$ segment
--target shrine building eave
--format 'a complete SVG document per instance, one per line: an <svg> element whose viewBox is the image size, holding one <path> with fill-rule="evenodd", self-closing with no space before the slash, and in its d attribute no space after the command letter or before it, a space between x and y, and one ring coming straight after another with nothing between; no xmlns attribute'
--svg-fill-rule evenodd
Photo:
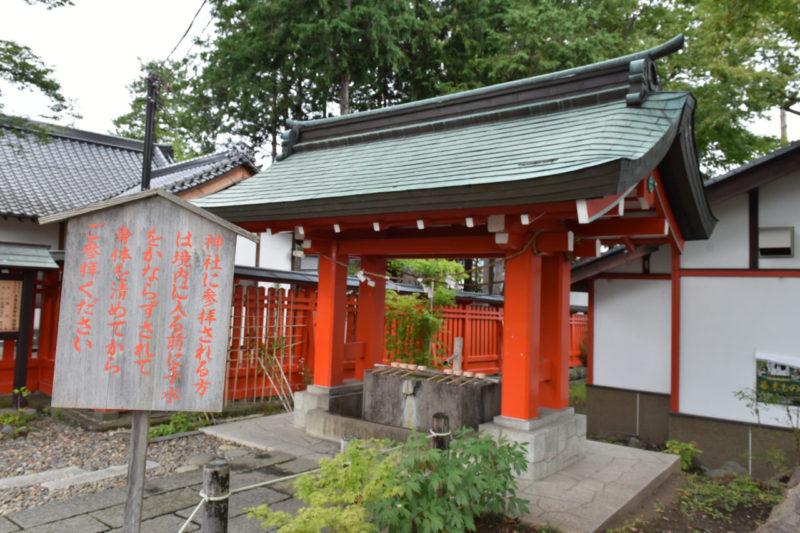
<svg viewBox="0 0 800 533"><path fill-rule="evenodd" d="M284 144L284 157L251 179L194 202L217 215L237 224L430 211L517 206L586 200L620 194L638 183L657 168L660 173L665 192L684 240L707 239L715 222L706 201L694 147L693 120L695 100L688 92L661 92L652 58L662 52L644 53L564 72L389 108L316 121L292 123Z"/></svg>

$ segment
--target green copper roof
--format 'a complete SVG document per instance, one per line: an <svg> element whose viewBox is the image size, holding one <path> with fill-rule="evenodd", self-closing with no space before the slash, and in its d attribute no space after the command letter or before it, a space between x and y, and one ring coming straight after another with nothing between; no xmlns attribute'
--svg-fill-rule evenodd
<svg viewBox="0 0 800 533"><path fill-rule="evenodd" d="M368 203L370 195L496 184L530 181L621 163L620 173L636 170L635 176L613 176L614 189L642 178L661 160L648 161L654 149L663 156L674 133L689 95L685 93L653 93L638 107L627 106L623 100L505 120L496 120L449 128L448 121L426 124L426 131L416 132L414 126L394 129L390 137L371 141L369 133L338 141L335 145L314 147L307 143L297 153L234 187L196 201L196 205L207 208L236 207L233 220L244 220L251 206L264 206L262 214L269 216L270 207L323 199L333 201L356 195ZM573 198L582 197L577 190Z"/></svg>
<svg viewBox="0 0 800 533"><path fill-rule="evenodd" d="M0 244L0 267L4 268L19 269L58 269L58 265L52 258L48 249L41 247L16 245L4 244Z"/></svg>

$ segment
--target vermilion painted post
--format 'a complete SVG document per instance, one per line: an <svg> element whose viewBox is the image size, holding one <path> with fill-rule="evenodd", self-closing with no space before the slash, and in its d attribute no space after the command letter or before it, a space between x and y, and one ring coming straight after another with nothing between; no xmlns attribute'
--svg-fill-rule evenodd
<svg viewBox="0 0 800 533"><path fill-rule="evenodd" d="M383 361L384 349L385 323L385 277L367 276L375 282L374 288L363 282L359 288L357 321L356 326L356 341L364 343L364 358L356 358L355 378L362 380L364 371ZM375 273L386 273L386 258L377 256L361 256L361 269L366 272Z"/></svg>
<svg viewBox="0 0 800 533"><path fill-rule="evenodd" d="M550 379L540 383L540 403L544 408L563 409L568 407L569 375L569 314L570 308L569 299L571 270L569 261L560 252L554 255L542 257L542 298L540 360L549 360L551 366Z"/></svg>
<svg viewBox="0 0 800 533"><path fill-rule="evenodd" d="M340 255L337 242L333 241L319 260L319 282L318 287L317 318L315 330L314 385L330 387L342 384L344 353L345 306L346 294L347 270L346 266L347 256Z"/></svg>
<svg viewBox="0 0 800 533"><path fill-rule="evenodd" d="M540 340L541 288L541 257L534 255L531 250L509 259L506 263L505 282L505 305L503 335L502 385L501 398L501 413L504 417L527 420L538 417L539 399L539 364L538 349Z"/></svg>

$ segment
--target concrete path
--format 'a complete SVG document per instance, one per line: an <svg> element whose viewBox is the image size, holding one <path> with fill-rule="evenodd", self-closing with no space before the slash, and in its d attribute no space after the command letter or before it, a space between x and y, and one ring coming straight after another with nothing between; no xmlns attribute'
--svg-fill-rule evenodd
<svg viewBox="0 0 800 533"><path fill-rule="evenodd" d="M552 524L566 533L594 532L599 530L679 469L678 457L589 441L586 456L568 468L537 482L520 482L518 495L530 501L530 512L522 521L535 525ZM227 457L231 467L231 489L238 488L315 468L320 457L332 455L339 451L339 444L309 437L292 426L290 413L223 424L203 429L208 434L261 450ZM26 532L83 533L117 531L122 526L126 489L112 489L98 493L0 516L0 533ZM146 482L142 531L149 533L176 533L200 500L198 494L202 484L202 471L196 470ZM286 482L233 494L229 508L229 533L263 532L255 520L247 520L245 508L267 503L281 510L296 511L301 503L292 498L293 491ZM186 531L198 531L201 518L199 513ZM70 476L77 473L58 472L51 475L47 481Z"/></svg>

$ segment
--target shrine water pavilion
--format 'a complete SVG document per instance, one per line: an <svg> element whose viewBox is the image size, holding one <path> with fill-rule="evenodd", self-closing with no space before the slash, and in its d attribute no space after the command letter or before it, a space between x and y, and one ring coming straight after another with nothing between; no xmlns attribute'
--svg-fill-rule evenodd
<svg viewBox="0 0 800 533"><path fill-rule="evenodd" d="M587 66L400 105L319 120L289 121L281 156L268 169L239 184L199 200L196 204L252 232L293 232L307 254L319 254L318 302L313 363L313 382L302 405L325 409L327 399L343 386L342 361L347 345L344 334L347 261L358 256L368 281L359 288L357 377L380 362L383 353L385 280L379 274L391 258L504 258L505 280L501 375L501 414L483 428L534 443L534 433L567 424L577 444L559 445L566 462L580 452L580 440L585 434L585 419L568 408L568 331L571 262L600 254L602 246L622 244L632 251L642 245L667 243L680 253L686 240L707 239L715 223L705 198L695 150L693 124L696 101L689 92L662 91L655 61L682 48L682 36L654 48Z"/></svg>

